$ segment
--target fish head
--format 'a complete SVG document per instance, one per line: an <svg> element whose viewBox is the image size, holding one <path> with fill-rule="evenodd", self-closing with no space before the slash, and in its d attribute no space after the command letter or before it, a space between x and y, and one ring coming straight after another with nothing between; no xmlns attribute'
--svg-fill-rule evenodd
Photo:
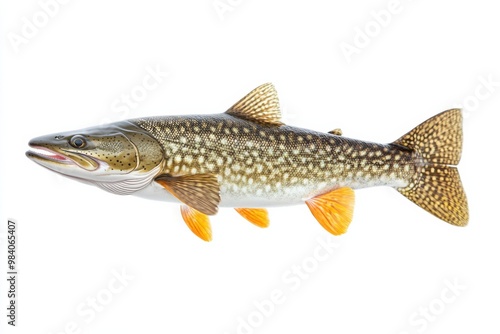
<svg viewBox="0 0 500 334"><path fill-rule="evenodd" d="M33 139L28 143L32 150L26 152L27 157L45 168L82 182L96 185L108 191L119 194L129 194L146 187L161 170L164 162L163 150L160 144L143 130L129 122L120 122L107 125L79 130L42 136Z"/></svg>

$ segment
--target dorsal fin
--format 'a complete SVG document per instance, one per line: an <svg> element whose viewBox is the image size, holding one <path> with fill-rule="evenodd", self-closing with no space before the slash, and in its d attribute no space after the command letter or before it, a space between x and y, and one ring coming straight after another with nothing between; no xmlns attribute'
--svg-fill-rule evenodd
<svg viewBox="0 0 500 334"><path fill-rule="evenodd" d="M266 83L256 88L231 107L226 113L239 118L262 124L279 126L284 124L281 121L281 115L277 93L272 83Z"/></svg>

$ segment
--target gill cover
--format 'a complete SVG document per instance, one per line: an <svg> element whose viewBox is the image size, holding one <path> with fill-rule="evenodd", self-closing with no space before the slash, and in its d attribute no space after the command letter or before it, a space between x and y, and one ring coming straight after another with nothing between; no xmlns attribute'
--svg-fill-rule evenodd
<svg viewBox="0 0 500 334"><path fill-rule="evenodd" d="M138 160L137 148L129 141L125 135L121 133L113 133L104 135L74 135L69 141L71 148L65 149L64 151L70 159L71 159L80 167L89 171L96 170L101 166L101 172L113 174L125 174L129 173L137 168ZM75 143L80 145L75 147Z"/></svg>

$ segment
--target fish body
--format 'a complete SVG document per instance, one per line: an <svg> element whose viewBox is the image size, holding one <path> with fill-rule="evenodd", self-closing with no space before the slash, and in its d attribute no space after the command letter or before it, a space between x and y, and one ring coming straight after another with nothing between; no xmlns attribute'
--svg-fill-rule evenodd
<svg viewBox="0 0 500 334"><path fill-rule="evenodd" d="M241 119L228 114L205 116L195 116L145 118L130 121L145 130L161 144L165 157L163 172L174 176L179 175L215 174L220 185L221 207L262 207L290 205L302 203L307 199L340 187L360 188L373 186L386 185L394 187L403 187L407 185L414 171L412 153L396 145L370 143L335 135L287 126L268 126ZM164 188L153 196L158 199L164 199Z"/></svg>
<svg viewBox="0 0 500 334"><path fill-rule="evenodd" d="M139 118L98 127L35 138L29 144L38 151L27 151L28 157L45 167L76 180L92 184L113 193L125 195L131 194L154 199L181 202L181 214L192 231L204 240L211 240L211 230L208 216L216 214L219 207L234 207L244 218L263 228L269 224L266 207L306 203L315 217L325 229L334 234L343 234L351 221L354 202L354 189L376 186L390 186L437 217L452 224L462 226L468 222L467 202L456 167L460 159L462 144L462 117L459 109L448 110L428 120L394 142L386 144L373 143L344 137L339 129L326 133L288 126L282 123L276 91L271 84L265 84L255 89L224 113L211 115L173 116Z"/></svg>

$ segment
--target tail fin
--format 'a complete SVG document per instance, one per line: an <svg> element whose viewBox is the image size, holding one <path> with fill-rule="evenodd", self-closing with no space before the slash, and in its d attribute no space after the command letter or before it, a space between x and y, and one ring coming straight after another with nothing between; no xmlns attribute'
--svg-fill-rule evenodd
<svg viewBox="0 0 500 334"><path fill-rule="evenodd" d="M453 225L462 226L467 225L469 217L467 199L456 166L460 162L462 147L462 114L460 109L449 109L427 120L393 143L410 149L416 153L416 172L412 179L407 187L396 189L402 194L416 204L437 217Z"/></svg>

